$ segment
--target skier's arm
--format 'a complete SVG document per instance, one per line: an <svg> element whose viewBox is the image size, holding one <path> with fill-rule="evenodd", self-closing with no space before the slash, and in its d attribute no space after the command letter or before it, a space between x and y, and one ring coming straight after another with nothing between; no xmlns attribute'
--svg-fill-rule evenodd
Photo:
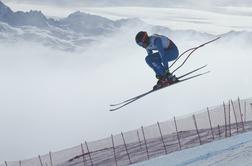
<svg viewBox="0 0 252 166"><path fill-rule="evenodd" d="M160 38L156 38L158 39L155 39L154 44L155 44L157 48L159 53L163 63L164 62L166 61L164 59L165 55L165 51L163 45L162 47L162 42ZM167 66L164 66L168 68L168 67L168 64L164 64L162 65L167 65Z"/></svg>
<svg viewBox="0 0 252 166"><path fill-rule="evenodd" d="M149 49L146 49L148 55L154 54L153 53L153 51Z"/></svg>

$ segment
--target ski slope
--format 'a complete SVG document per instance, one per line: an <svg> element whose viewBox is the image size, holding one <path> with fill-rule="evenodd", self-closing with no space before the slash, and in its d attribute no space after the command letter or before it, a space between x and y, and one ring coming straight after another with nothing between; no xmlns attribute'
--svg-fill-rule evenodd
<svg viewBox="0 0 252 166"><path fill-rule="evenodd" d="M171 154L139 163L133 165L135 166L180 166L212 166L216 165L221 166L248 166L252 165L252 132L242 134L238 135L225 139L220 140L200 146L172 153Z"/></svg>

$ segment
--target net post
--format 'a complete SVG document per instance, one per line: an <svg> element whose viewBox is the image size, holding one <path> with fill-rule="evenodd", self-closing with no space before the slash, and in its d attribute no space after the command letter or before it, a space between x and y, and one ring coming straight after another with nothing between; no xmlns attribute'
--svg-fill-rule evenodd
<svg viewBox="0 0 252 166"><path fill-rule="evenodd" d="M112 146L114 157L114 158L116 166L118 165L117 160L115 148L114 138L112 134L111 133L111 138L112 144L113 148Z"/></svg>
<svg viewBox="0 0 252 166"><path fill-rule="evenodd" d="M228 114L229 118L229 136L231 137L232 134L231 129L231 102L229 100L229 108L228 106L229 110L229 116Z"/></svg>
<svg viewBox="0 0 252 166"><path fill-rule="evenodd" d="M176 131L177 138L179 147L179 150L181 150L181 145L180 138L177 125L176 117L174 115L174 123Z"/></svg>
<svg viewBox="0 0 252 166"><path fill-rule="evenodd" d="M94 165L93 162L90 151L89 150L88 144L85 140L85 143L88 153L90 159L91 165L92 166Z"/></svg>
<svg viewBox="0 0 252 166"><path fill-rule="evenodd" d="M235 120L237 133L239 132L238 124L237 120L237 116L236 115L233 101L231 99L231 102L233 110Z"/></svg>
<svg viewBox="0 0 252 166"><path fill-rule="evenodd" d="M86 166L85 162L86 163L85 157L85 153L84 148L82 142L81 144L81 149L83 162L83 165Z"/></svg>
<svg viewBox="0 0 252 166"><path fill-rule="evenodd" d="M200 145L202 145L202 143L199 132L196 119L195 115L193 113L193 118L195 127L198 137Z"/></svg>
<svg viewBox="0 0 252 166"><path fill-rule="evenodd" d="M146 139L144 130L143 125L141 128L144 139L145 146L148 160L150 159L148 148Z"/></svg>
<svg viewBox="0 0 252 166"><path fill-rule="evenodd" d="M165 153L166 155L168 153L166 147L163 136L161 129L160 124L158 121L157 123L160 134L162 142L164 147Z"/></svg>
<svg viewBox="0 0 252 166"><path fill-rule="evenodd" d="M137 133L139 144L141 150L142 148L141 141L138 129L137 131Z"/></svg>
<svg viewBox="0 0 252 166"><path fill-rule="evenodd" d="M214 139L214 134L212 124L210 113L210 111L208 107L207 108L208 118L211 131L212 138L214 141L215 137Z"/></svg>
<svg viewBox="0 0 252 166"><path fill-rule="evenodd" d="M225 104L223 101L223 105L224 117L225 122L224 125L225 137L227 137L227 120L226 111Z"/></svg>
<svg viewBox="0 0 252 166"><path fill-rule="evenodd" d="M43 166L42 160L40 155L39 154L38 158L41 166Z"/></svg>
<svg viewBox="0 0 252 166"><path fill-rule="evenodd" d="M243 115L241 110L241 106L240 99L238 96L238 103L240 116L241 120L242 128L243 132L245 132L245 129L243 121Z"/></svg>
<svg viewBox="0 0 252 166"><path fill-rule="evenodd" d="M52 153L50 150L49 155L50 161L50 165L53 166L53 162Z"/></svg>
<svg viewBox="0 0 252 166"><path fill-rule="evenodd" d="M132 164L128 150L126 142L122 131L121 134L124 144L127 155L128 156L129 164Z"/></svg>

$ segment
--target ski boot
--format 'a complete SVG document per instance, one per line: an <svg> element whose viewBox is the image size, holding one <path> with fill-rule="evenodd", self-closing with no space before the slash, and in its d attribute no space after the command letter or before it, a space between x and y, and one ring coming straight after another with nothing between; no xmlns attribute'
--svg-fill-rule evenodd
<svg viewBox="0 0 252 166"><path fill-rule="evenodd" d="M178 82L179 81L177 77L175 75L171 75L173 74L168 71L170 70L167 70L166 73L166 75L171 82L174 83Z"/></svg>
<svg viewBox="0 0 252 166"><path fill-rule="evenodd" d="M156 90L170 85L179 81L175 75L169 74L171 75L157 76L158 80L157 83L153 88L153 90Z"/></svg>

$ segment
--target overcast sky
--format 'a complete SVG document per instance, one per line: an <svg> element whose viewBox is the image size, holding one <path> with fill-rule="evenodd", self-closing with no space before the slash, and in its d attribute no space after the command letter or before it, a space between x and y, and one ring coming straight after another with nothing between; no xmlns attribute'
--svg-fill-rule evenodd
<svg viewBox="0 0 252 166"><path fill-rule="evenodd" d="M166 7L173 6L187 6L189 5L193 7L196 6L224 6L222 5L229 6L238 6L236 5L243 6L248 6L252 5L252 1L250 0L238 0L240 1L232 0L224 0L220 1L216 0L204 0L200 1L196 0L176 0L178 1L170 0L151 0L153 1L145 0L126 0L128 1L122 0L42 0L44 1L38 0L1 0L4 2L10 2L25 3L48 4L52 5L53 4L58 6L59 5L64 5L68 6L71 5L94 6L92 5L99 6L113 6L117 5L130 6L137 6L135 5L142 6L157 6L161 7L168 6Z"/></svg>

